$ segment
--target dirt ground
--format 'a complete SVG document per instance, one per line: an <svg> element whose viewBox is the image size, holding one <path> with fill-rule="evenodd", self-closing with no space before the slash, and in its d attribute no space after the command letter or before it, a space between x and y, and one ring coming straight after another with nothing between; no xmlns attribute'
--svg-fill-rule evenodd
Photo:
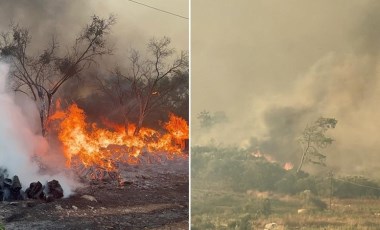
<svg viewBox="0 0 380 230"><path fill-rule="evenodd" d="M124 170L123 175L126 183L122 186L115 181L89 181L73 195L68 198L60 199L48 203L43 201L31 200L12 202L0 202L0 221L6 229L36 229L40 230L57 229L92 229L188 229L189 208L188 159L182 161L159 166L133 167Z"/></svg>

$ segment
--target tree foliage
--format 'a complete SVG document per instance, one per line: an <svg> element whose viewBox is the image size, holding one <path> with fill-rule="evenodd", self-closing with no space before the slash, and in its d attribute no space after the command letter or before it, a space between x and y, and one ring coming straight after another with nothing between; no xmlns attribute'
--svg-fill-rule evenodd
<svg viewBox="0 0 380 230"><path fill-rule="evenodd" d="M197 117L199 120L200 124L202 128L208 128L212 126L213 125L213 121L209 111L204 110L200 112Z"/></svg>
<svg viewBox="0 0 380 230"><path fill-rule="evenodd" d="M312 125L306 127L302 134L298 140L301 145L302 149L302 154L300 163L297 169L298 173L301 169L305 162L309 162L314 164L325 165L326 155L322 151L323 149L332 144L334 140L330 137L326 136L326 132L330 129L336 128L337 120L333 118L325 118L321 117L315 121Z"/></svg>
<svg viewBox="0 0 380 230"><path fill-rule="evenodd" d="M219 123L222 123L228 121L228 119L226 115L223 111L219 111L212 114L208 111L206 110L202 110L197 116L198 121L199 119L200 127L203 128L210 128L214 126Z"/></svg>

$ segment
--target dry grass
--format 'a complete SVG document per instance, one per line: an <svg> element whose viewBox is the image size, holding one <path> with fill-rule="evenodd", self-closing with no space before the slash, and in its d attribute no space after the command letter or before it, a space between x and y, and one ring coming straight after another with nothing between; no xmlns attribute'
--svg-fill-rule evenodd
<svg viewBox="0 0 380 230"><path fill-rule="evenodd" d="M232 229L234 225L239 225L243 219L249 217L250 229L263 229L263 226L268 223L277 223L278 227L275 229L282 229L315 230L319 229L356 230L371 230L380 229L380 200L376 199L333 199L331 209L321 211L308 209L307 213L298 214L297 209L304 208L302 202L299 196L288 197L276 195L271 198L271 214L267 216L260 214L254 206L258 204L256 200L244 193L240 193L217 190L200 190L194 189L192 192L192 226L197 227L201 222L211 224L215 227L208 229ZM324 199L325 203L329 203L329 199Z"/></svg>

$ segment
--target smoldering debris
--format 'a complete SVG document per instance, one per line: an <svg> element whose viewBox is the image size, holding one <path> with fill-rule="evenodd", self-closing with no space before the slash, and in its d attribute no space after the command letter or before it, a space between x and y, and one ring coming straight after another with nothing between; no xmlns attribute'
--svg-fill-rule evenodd
<svg viewBox="0 0 380 230"><path fill-rule="evenodd" d="M60 184L57 180L53 180L48 182L44 185L39 181L30 183L30 186L26 190L22 190L22 185L18 176L16 175L13 176L12 179L8 177L5 170L1 170L3 173L0 172L0 201L9 201L7 202L13 201L31 199L37 199L44 200L50 202L56 199L61 199L64 195L63 190Z"/></svg>

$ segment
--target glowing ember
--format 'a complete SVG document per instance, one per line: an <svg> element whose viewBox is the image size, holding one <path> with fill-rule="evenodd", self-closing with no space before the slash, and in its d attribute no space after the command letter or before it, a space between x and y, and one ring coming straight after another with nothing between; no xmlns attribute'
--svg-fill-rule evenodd
<svg viewBox="0 0 380 230"><path fill-rule="evenodd" d="M164 128L168 131L165 135L155 130L146 128L142 128L137 135L134 135L135 125L129 125L127 129L123 126L104 120L104 124L112 130L98 128L96 124L88 124L85 120L86 117L84 111L79 108L76 104L71 105L66 111L61 110L58 102L56 113L50 117L50 120L59 120L58 131L58 137L62 144L66 161L67 167L72 167L79 164L86 168L94 166L102 170L109 171L116 171L119 163L138 164L142 155L146 152L156 155L164 155L169 159L177 156L182 157L187 157L183 152L185 140L188 139L188 126L185 120L170 113L170 120L164 124Z"/></svg>
<svg viewBox="0 0 380 230"><path fill-rule="evenodd" d="M256 152L252 153L253 156L257 158L263 157L262 156L262 155L260 151L258 149Z"/></svg>
<svg viewBox="0 0 380 230"><path fill-rule="evenodd" d="M289 170L293 169L294 165L290 162L286 162L283 167L285 170Z"/></svg>
<svg viewBox="0 0 380 230"><path fill-rule="evenodd" d="M267 161L271 163L275 163L278 162L276 159L269 155L261 153L258 149L256 152L251 153L252 156L256 158L263 158ZM286 162L283 167L283 169L288 170L289 170L293 169L294 165L290 162Z"/></svg>

